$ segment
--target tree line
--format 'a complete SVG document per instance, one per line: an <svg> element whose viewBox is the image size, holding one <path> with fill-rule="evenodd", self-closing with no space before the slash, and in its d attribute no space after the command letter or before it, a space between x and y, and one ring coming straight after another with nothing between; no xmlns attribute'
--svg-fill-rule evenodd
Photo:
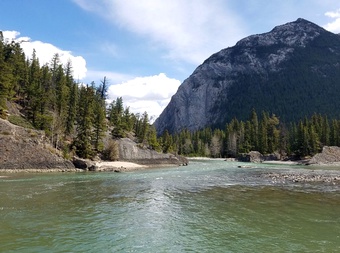
<svg viewBox="0 0 340 253"><path fill-rule="evenodd" d="M75 154L84 158L90 158L100 154L107 154L107 159L117 159L117 147L113 141L105 145L105 139L113 140L117 138L130 137L134 139L142 145L149 146L159 150L155 129L149 123L148 113L134 114L130 112L128 107L124 108L122 97L118 98L107 105L107 97L108 81L105 76L97 86L94 82L90 84L81 84L72 77L72 65L70 61L63 65L60 60L59 55L55 54L49 63L41 66L34 50L29 60L25 55L19 43L14 41L9 42L4 40L2 33L0 31L0 117L6 119L16 124L23 124L23 120L17 115L8 115L8 104L13 103L20 105L20 112L24 117L25 125L37 129L44 131L54 147L62 151L66 157ZM107 145L111 150L105 151Z"/></svg>
<svg viewBox="0 0 340 253"><path fill-rule="evenodd" d="M191 132L185 129L171 137L166 130L162 135L163 145L164 150L170 150L186 156L205 156L218 158L235 157L242 153L247 153L251 151L258 151L263 154L278 154L282 157L293 157L300 158L314 155L322 150L322 146L340 146L340 120L334 119L330 120L325 116L318 114L314 114L310 118L306 118L297 122L285 123L280 121L276 115L263 111L259 117L255 110L251 111L248 121L240 121L235 118L222 129L211 129L210 127L197 131Z"/></svg>

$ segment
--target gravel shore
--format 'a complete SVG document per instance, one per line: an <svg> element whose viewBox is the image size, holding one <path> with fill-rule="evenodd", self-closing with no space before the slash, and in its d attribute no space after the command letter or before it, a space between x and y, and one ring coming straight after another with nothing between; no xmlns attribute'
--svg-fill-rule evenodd
<svg viewBox="0 0 340 253"><path fill-rule="evenodd" d="M325 183L340 184L340 172L328 171L321 170L319 171L305 171L283 172L270 172L266 174L262 175L266 178L268 178L272 180L272 182L277 183L282 183L287 181L296 183L303 182L301 183L308 182L309 183L314 182Z"/></svg>

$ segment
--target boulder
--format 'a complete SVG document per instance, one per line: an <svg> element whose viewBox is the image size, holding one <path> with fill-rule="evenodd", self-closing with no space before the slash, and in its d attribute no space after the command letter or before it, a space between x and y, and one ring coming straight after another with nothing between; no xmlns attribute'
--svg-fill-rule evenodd
<svg viewBox="0 0 340 253"><path fill-rule="evenodd" d="M245 162L260 163L264 161L264 157L263 156L260 152L256 151L252 151L246 154L242 154L238 157L238 161L243 162Z"/></svg>
<svg viewBox="0 0 340 253"><path fill-rule="evenodd" d="M146 165L175 165L180 166L188 164L188 159L182 156L167 153L169 154L160 153L154 150L140 147L137 143L128 138L123 138L119 140L118 139L119 159L121 161L127 161L139 164Z"/></svg>
<svg viewBox="0 0 340 253"><path fill-rule="evenodd" d="M340 162L340 147L334 146L324 146L322 152L317 154L313 156L307 164L339 164Z"/></svg>
<svg viewBox="0 0 340 253"><path fill-rule="evenodd" d="M73 157L73 159L72 161L74 166L79 169L91 171L95 171L97 170L97 166L95 162L92 161L87 159L83 159L78 157Z"/></svg>

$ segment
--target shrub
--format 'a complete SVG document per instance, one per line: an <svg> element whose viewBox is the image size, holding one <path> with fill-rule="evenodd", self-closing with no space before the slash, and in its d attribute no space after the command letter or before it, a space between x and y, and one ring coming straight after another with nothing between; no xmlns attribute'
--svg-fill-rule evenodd
<svg viewBox="0 0 340 253"><path fill-rule="evenodd" d="M119 154L118 143L116 141L112 140L110 140L107 145L103 152L103 159L106 160L113 161L117 161L119 158Z"/></svg>

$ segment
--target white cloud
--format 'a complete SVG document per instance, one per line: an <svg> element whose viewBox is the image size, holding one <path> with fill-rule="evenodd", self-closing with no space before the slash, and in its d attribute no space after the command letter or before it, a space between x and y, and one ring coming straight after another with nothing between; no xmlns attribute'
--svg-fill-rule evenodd
<svg viewBox="0 0 340 253"><path fill-rule="evenodd" d="M160 73L159 75L143 77L137 77L128 81L119 84L111 85L108 90L108 98L110 101L114 100L118 97L122 97L124 105L130 107L130 111L134 113L141 113L147 112L149 116L153 116L158 117L160 114L170 101L172 95L176 93L177 90L180 85L180 81L178 80L167 77L164 73Z"/></svg>
<svg viewBox="0 0 340 253"><path fill-rule="evenodd" d="M339 9L334 12L326 12L325 15L331 18L340 18L340 9Z"/></svg>
<svg viewBox="0 0 340 253"><path fill-rule="evenodd" d="M74 0L79 6L86 10L95 12L99 15L104 16L114 24L122 27L132 32L152 40L152 47L157 47L166 50L165 57L177 60L182 60L196 65L201 63L213 53L220 50L228 45L233 45L246 34L241 34L242 28L242 22L238 17L226 7L226 2L222 0L207 1L205 0L173 0L169 1L149 0L131 0L127 1L115 0L99 0L95 3L91 0Z"/></svg>
<svg viewBox="0 0 340 253"><path fill-rule="evenodd" d="M339 10L328 12L326 12L325 15L326 16L330 18L335 19L333 21L324 26L324 28L332 32L336 33L340 33L340 9L337 9Z"/></svg>
<svg viewBox="0 0 340 253"><path fill-rule="evenodd" d="M87 68L86 67L86 63L85 59L81 56L76 56L72 55L72 52L63 50L49 43L38 41L33 41L28 37L20 37L20 33L16 31L4 31L3 34L5 39L9 41L13 40L21 43L21 46L26 56L30 58L32 55L34 49L36 50L36 54L39 59L40 64L42 65L46 63L50 63L54 55L58 53L62 64L66 64L69 59L72 63L73 71L73 77L80 80L86 77Z"/></svg>
<svg viewBox="0 0 340 253"><path fill-rule="evenodd" d="M109 84L114 84L121 83L134 78L135 77L127 74L109 71L104 71L88 70L87 73L86 81L88 84L92 82L93 81L95 81L96 84L99 80L103 80L103 79L105 76Z"/></svg>

